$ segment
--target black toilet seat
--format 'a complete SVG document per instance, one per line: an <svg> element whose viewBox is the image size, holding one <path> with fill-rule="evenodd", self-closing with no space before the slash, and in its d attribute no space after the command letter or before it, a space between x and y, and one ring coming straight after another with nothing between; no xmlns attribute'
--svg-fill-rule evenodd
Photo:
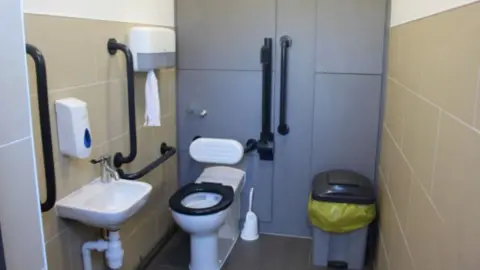
<svg viewBox="0 0 480 270"><path fill-rule="evenodd" d="M217 213L226 209L233 203L234 197L234 189L230 186L225 186L220 184L214 183L191 183L186 185L180 189L170 198L169 203L171 210L182 214L196 216L208 215L212 214ZM183 205L182 202L186 197L196 193L211 193L220 195L221 197L220 201L216 204L210 207L204 208L189 208Z"/></svg>

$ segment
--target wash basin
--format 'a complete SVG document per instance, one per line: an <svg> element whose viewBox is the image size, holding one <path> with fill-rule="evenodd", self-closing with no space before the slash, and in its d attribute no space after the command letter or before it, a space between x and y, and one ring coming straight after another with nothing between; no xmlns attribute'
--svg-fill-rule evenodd
<svg viewBox="0 0 480 270"><path fill-rule="evenodd" d="M91 226L113 230L119 229L119 226L135 214L144 206L147 201L152 189L151 185L143 182L124 180L113 180L108 183L102 183L99 178L75 191L66 197L56 203L57 215L63 218L75 220Z"/></svg>

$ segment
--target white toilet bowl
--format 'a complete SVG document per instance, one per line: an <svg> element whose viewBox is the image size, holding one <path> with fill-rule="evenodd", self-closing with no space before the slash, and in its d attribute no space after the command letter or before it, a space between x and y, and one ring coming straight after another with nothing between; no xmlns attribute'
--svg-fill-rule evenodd
<svg viewBox="0 0 480 270"><path fill-rule="evenodd" d="M235 168L223 167L213 167L205 169L195 183L189 184L178 190L170 199L169 203L173 218L180 228L190 234L190 251L191 255L190 270L218 270L228 255L239 234L238 226L239 212L239 198L244 182L244 172ZM219 250L219 241L226 235L231 244L226 251Z"/></svg>
<svg viewBox="0 0 480 270"><path fill-rule="evenodd" d="M178 212L172 211L173 218L178 225L186 232L190 234L202 234L215 233L222 226L225 221L226 217L228 213L228 209L207 215L193 215L183 214ZM193 194L184 199L184 201L191 200L190 202L184 203L187 207L198 209L207 208L218 204L219 200L219 196L215 194L207 193L199 193L197 194ZM205 199L201 197L210 197L210 199ZM197 204L192 207L191 203L192 204ZM196 197L194 198L188 198L190 197Z"/></svg>

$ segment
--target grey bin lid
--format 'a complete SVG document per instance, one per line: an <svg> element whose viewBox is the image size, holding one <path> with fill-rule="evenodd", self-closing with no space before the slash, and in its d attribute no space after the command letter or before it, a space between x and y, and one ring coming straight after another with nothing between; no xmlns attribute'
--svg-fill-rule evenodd
<svg viewBox="0 0 480 270"><path fill-rule="evenodd" d="M318 174L315 177L312 184L312 199L316 201L320 201L341 203L362 204L373 204L376 200L373 185L367 177L352 171L342 170L333 170Z"/></svg>

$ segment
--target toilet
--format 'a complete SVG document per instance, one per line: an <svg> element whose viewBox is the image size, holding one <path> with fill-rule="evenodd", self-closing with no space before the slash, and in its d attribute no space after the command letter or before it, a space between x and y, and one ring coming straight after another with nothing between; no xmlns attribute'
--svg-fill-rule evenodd
<svg viewBox="0 0 480 270"><path fill-rule="evenodd" d="M190 234L190 270L217 270L221 268L234 246L240 233L239 223L240 219L240 200L245 180L245 171L236 168L225 166L213 166L205 169L194 183L188 184L178 190L169 200L170 209L174 220L181 229ZM234 165L241 161L243 157L243 146L238 142L233 140L201 138L193 141L189 148L191 157L198 162L211 164Z"/></svg>

